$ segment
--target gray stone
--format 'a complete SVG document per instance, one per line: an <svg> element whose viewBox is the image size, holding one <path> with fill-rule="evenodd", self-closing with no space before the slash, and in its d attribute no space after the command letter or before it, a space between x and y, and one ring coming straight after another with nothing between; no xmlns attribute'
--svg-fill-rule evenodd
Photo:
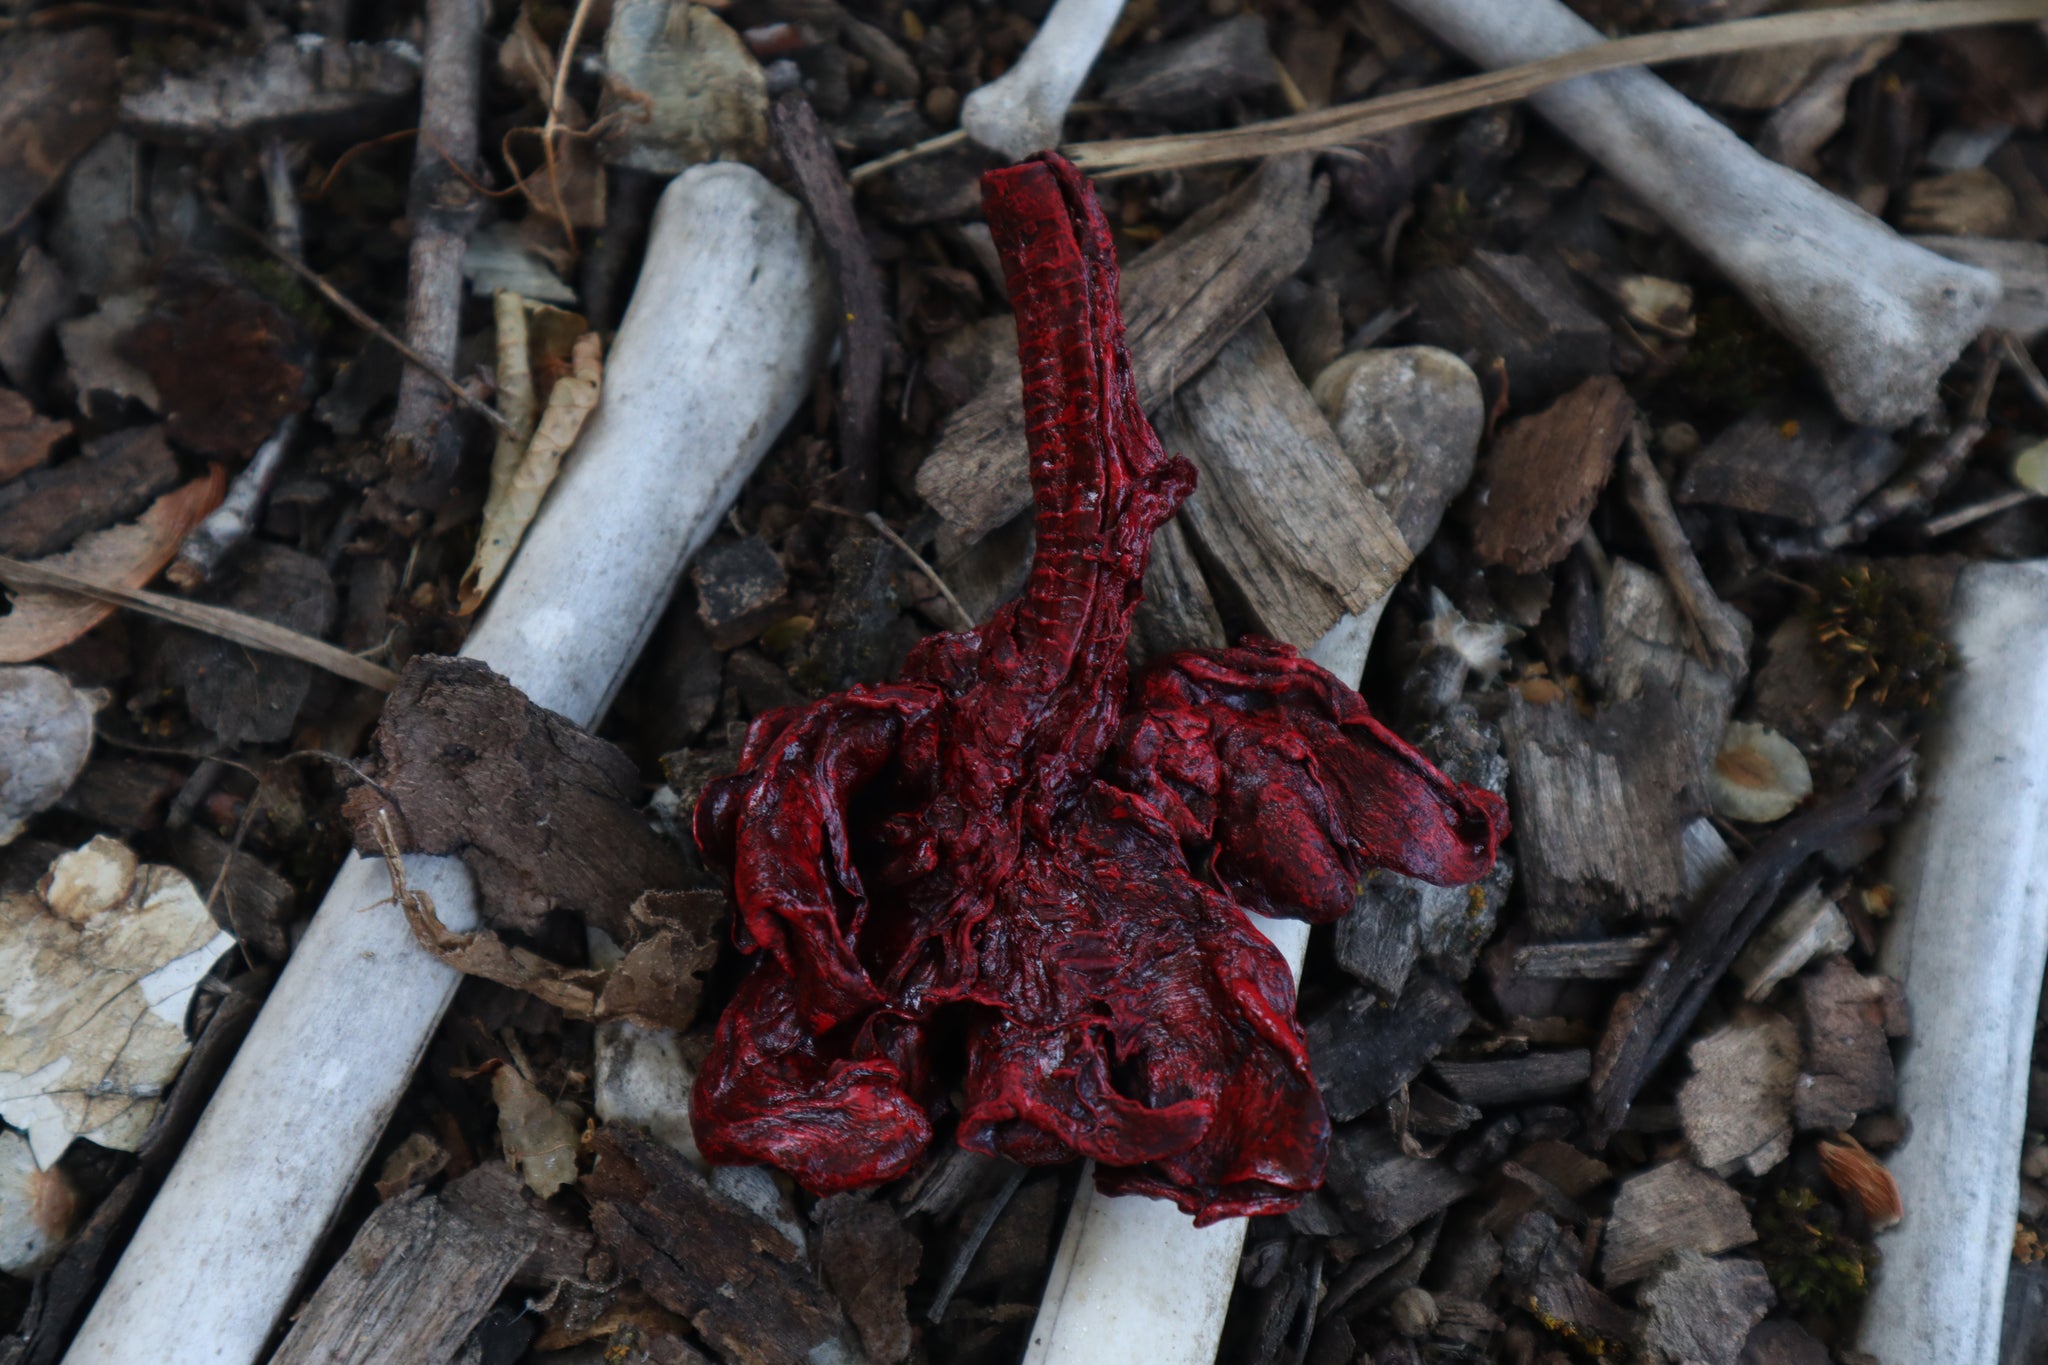
<svg viewBox="0 0 2048 1365"><path fill-rule="evenodd" d="M1411 549L1430 541L1446 506L1470 481L1485 420L1484 402L1476 376L1464 360L1430 345L1357 351L1337 358L1317 376L1311 390L1347 454L1356 462L1369 487L1381 499Z"/></svg>
<svg viewBox="0 0 2048 1365"><path fill-rule="evenodd" d="M608 73L599 117L611 128L599 145L607 162L659 174L676 174L694 164L721 159L761 164L768 153L767 76L737 34L707 8L683 0L618 0L607 31L604 52Z"/></svg>

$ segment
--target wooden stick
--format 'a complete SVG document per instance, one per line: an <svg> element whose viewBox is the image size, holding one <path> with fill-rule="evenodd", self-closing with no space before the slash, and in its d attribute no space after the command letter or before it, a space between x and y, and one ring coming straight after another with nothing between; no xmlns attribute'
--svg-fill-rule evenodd
<svg viewBox="0 0 2048 1365"><path fill-rule="evenodd" d="M2048 880L2041 875L2048 845L2048 571L2048 561L1974 564L1961 572L1951 624L1963 669L1947 686L1927 737L1922 796L1895 841L1891 873L1899 904L1880 964L1904 986L1912 1030L1899 1067L1899 1110L1912 1136L1888 1161L1901 1190L1905 1220L1877 1238L1884 1259L1863 1316L1858 1348L1879 1360L1929 1365L1994 1365L2000 1358L2002 1307L2013 1246L2030 1061L2044 964L2048 959Z"/></svg>
<svg viewBox="0 0 2048 1365"><path fill-rule="evenodd" d="M800 207L748 167L726 164L697 167L673 181L658 207L639 286L617 338L604 399L464 651L502 671L537 703L587 725L603 713L661 613L683 567L708 536L765 450L807 394L833 327L830 282ZM349 857L257 1024L66 1358L70 1365L247 1365L257 1359L387 1123L459 979L418 946L391 896L392 880L382 860ZM476 924L473 882L458 859L418 856L405 860L410 885L431 895L445 924L460 932Z"/></svg>

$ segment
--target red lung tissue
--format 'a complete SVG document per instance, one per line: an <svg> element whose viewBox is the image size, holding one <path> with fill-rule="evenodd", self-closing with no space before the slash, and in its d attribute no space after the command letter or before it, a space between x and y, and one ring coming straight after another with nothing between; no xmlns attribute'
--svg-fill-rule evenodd
<svg viewBox="0 0 2048 1365"><path fill-rule="evenodd" d="M1289 970L1245 912L1326 922L1344 913L1363 874L1382 867L1447 885L1484 876L1507 829L1506 807L1491 793L1450 780L1376 722L1355 692L1286 645L1250 638L1235 649L1174 654L1129 677L1124 652L1152 536L1194 486L1194 469L1164 452L1137 403L1123 338L1113 244L1093 194L1073 166L1051 153L985 177L986 216L1005 265L1018 327L1037 531L1036 559L1024 593L976 631L926 638L892 685L864 686L757 718L735 773L708 786L693 815L704 856L731 879L737 943L756 960L720 1021L693 1098L696 1141L711 1161L773 1164L820 1194L885 1181L910 1171L929 1146L949 1088L965 1091L957 1140L1031 1165L1093 1157L1103 1189L1167 1197L1202 1221L1290 1209L1323 1178L1329 1124L1307 1061Z"/></svg>

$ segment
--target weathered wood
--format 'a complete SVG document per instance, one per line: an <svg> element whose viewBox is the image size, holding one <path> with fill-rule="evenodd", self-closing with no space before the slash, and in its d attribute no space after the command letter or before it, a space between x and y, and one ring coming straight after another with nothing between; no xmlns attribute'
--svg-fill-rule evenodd
<svg viewBox="0 0 2048 1365"><path fill-rule="evenodd" d="M1699 1365L1737 1365L1750 1331L1761 1321L1777 1298L1762 1265L1748 1258L1715 1259L1690 1250L1681 1250L1639 1291L1638 1300L1647 1311L1642 1327L1642 1340L1655 1359L1695 1362Z"/></svg>
<svg viewBox="0 0 2048 1365"><path fill-rule="evenodd" d="M1350 1121L1391 1097L1473 1021L1473 1014L1457 987L1425 972L1412 978L1397 1002L1388 1003L1363 988L1350 991L1308 1025L1306 1031L1312 1068L1333 1120Z"/></svg>
<svg viewBox="0 0 2048 1365"><path fill-rule="evenodd" d="M1436 1061L1432 1066L1438 1078L1455 1097L1466 1103L1483 1107L1514 1104L1528 1100L1568 1094L1584 1083L1591 1071L1591 1054L1582 1048L1557 1051L1534 1051L1521 1056L1465 1062Z"/></svg>
<svg viewBox="0 0 2048 1365"><path fill-rule="evenodd" d="M1581 303L1563 267L1531 257L1477 250L1464 264L1425 272L1409 283L1407 294L1417 311L1417 333L1426 342L1462 356L1481 371L1497 360L1505 365L1508 390L1514 402L1524 406L1550 398L1581 380L1609 369L1612 338L1609 327Z"/></svg>
<svg viewBox="0 0 2048 1365"><path fill-rule="evenodd" d="M1100 99L1119 110L1155 118L1179 117L1214 107L1216 103L1266 90L1275 82L1275 64L1262 17L1246 14L1201 28L1190 35L1144 48L1112 69L1103 83Z"/></svg>
<svg viewBox="0 0 2048 1365"><path fill-rule="evenodd" d="M1583 933L1598 912L1665 915L1683 901L1682 830L1707 807L1698 757L1669 739L1684 732L1684 714L1668 690L1648 688L1641 694L1584 716L1565 698L1539 706L1514 693L1503 721L1516 817L1515 840L1534 930L1543 937Z"/></svg>
<svg viewBox="0 0 2048 1365"><path fill-rule="evenodd" d="M532 1251L538 1239L533 1233L479 1221L439 1200L412 1191L375 1209L324 1281L272 1359L272 1365L413 1365L450 1360Z"/></svg>
<svg viewBox="0 0 2048 1365"><path fill-rule="evenodd" d="M1537 1210L1522 1217L1503 1242L1503 1276L1515 1301L1558 1330L1566 1331L1596 1355L1616 1354L1634 1337L1634 1317L1586 1280L1579 1270L1586 1260L1583 1245L1575 1234L1548 1214Z"/></svg>
<svg viewBox="0 0 2048 1365"><path fill-rule="evenodd" d="M859 1348L839 1306L809 1269L804 1250L767 1222L719 1192L679 1155L626 1128L606 1127L597 1135L597 1164L581 1185L592 1204L593 1227L624 1273L633 1276L659 1304L690 1319L707 1342L735 1365L794 1365L833 1358L835 1352L858 1359Z"/></svg>
<svg viewBox="0 0 2048 1365"><path fill-rule="evenodd" d="M1518 948L1512 956L1516 974L1533 979L1578 979L1595 980L1632 978L1667 936L1664 932L1654 932L1600 940L1539 943Z"/></svg>
<svg viewBox="0 0 2048 1365"><path fill-rule="evenodd" d="M1344 1209L1347 1225L1370 1246L1378 1246L1403 1234L1472 1191L1474 1182L1445 1163L1407 1155L1383 1126L1367 1122L1339 1128L1333 1136L1325 1188Z"/></svg>
<svg viewBox="0 0 2048 1365"><path fill-rule="evenodd" d="M1306 158L1273 158L1228 195L1194 215L1124 271L1121 296L1139 403L1151 412L1200 371L1265 303L1278 283L1292 274L1307 256L1322 193L1310 180ZM947 421L916 479L917 490L968 541L980 539L1030 503L1019 366L1012 351L997 358L988 383Z"/></svg>
<svg viewBox="0 0 2048 1365"><path fill-rule="evenodd" d="M1739 681L1748 671L1747 654L1752 632L1748 619L1728 606L1716 595L1677 517L1668 489L1645 449L1642 424L1634 424L1628 436L1629 451L1622 468L1625 497L1641 523L1700 652L1722 672Z"/></svg>
<svg viewBox="0 0 2048 1365"><path fill-rule="evenodd" d="M1393 587L1411 558L1404 540L1329 429L1263 315L1245 325L1160 416L1161 441L1196 464L1201 479L1179 514L1201 558L1214 566L1260 632L1307 650L1344 616L1366 612Z"/></svg>
<svg viewBox="0 0 2048 1365"><path fill-rule="evenodd" d="M1221 647L1228 643L1217 606L1178 518L1165 524L1154 537L1143 586L1144 597L1134 617L1131 644L1133 661L1140 663L1180 649Z"/></svg>
<svg viewBox="0 0 2048 1365"><path fill-rule="evenodd" d="M1711 1254L1755 1241L1756 1234L1741 1196L1721 1179L1681 1158L1663 1164L1623 1182L1606 1227L1601 1258L1602 1279L1610 1290L1635 1281L1649 1273L1667 1254L1682 1249Z"/></svg>
<svg viewBox="0 0 2048 1365"><path fill-rule="evenodd" d="M1799 1072L1798 1029L1776 1012L1751 1008L1693 1043L1688 1053L1694 1071L1679 1091L1679 1108L1685 1135L1698 1164L1725 1176L1739 1169L1761 1176L1790 1154L1793 1132L1790 1112Z"/></svg>
<svg viewBox="0 0 2048 1365"><path fill-rule="evenodd" d="M1848 425L1827 409L1814 405L1788 412L1748 414L1721 432L1692 459L1673 491L1677 502L1728 507L1786 519L1809 528L1831 525L1846 518L1859 502L1898 470L1906 451L1884 430Z"/></svg>
<svg viewBox="0 0 2048 1365"><path fill-rule="evenodd" d="M1878 761L1837 797L1781 825L1696 910L1682 935L1653 959L1637 988L1617 1000L1594 1056L1592 1136L1601 1144L1619 1128L1637 1092L1682 1038L1716 984L1777 900L1784 886L1808 858L1848 834L1882 822L1875 807L1907 763L1911 751L1902 748Z"/></svg>

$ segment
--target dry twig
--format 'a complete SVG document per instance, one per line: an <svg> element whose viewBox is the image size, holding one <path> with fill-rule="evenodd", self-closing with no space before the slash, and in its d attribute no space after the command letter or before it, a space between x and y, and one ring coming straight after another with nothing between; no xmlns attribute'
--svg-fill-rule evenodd
<svg viewBox="0 0 2048 1365"><path fill-rule="evenodd" d="M19 589L65 592L135 610L262 651L294 658L352 681L389 693L396 685L397 674L318 639L244 613L96 580L0 555L0 581Z"/></svg>
<svg viewBox="0 0 2048 1365"><path fill-rule="evenodd" d="M1711 586L1676 515L1669 493L1648 454L1641 420L1631 425L1624 471L1625 496L1643 526L1680 607L1712 665L1738 679L1747 673L1747 650L1741 616L1720 599Z"/></svg>

